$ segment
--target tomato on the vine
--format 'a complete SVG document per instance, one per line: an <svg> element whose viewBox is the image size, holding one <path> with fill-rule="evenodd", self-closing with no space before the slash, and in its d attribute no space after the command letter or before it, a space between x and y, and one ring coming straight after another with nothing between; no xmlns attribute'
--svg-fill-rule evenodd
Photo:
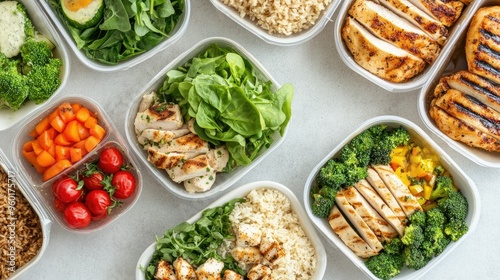
<svg viewBox="0 0 500 280"><path fill-rule="evenodd" d="M68 204L63 202L59 199L56 197L54 197L54 207L57 211L62 213L62 211L63 213Z"/></svg>
<svg viewBox="0 0 500 280"><path fill-rule="evenodd" d="M119 149L115 147L109 147L105 149L104 149L101 153L97 164L100 169L105 172L111 174L119 171L123 165L124 161L123 160L123 156Z"/></svg>
<svg viewBox="0 0 500 280"><path fill-rule="evenodd" d="M126 170L124 171L119 171L114 174L111 183L115 190L113 194L113 197L115 197L119 199L126 199L130 197L134 192L136 188L136 182L135 178L131 172Z"/></svg>
<svg viewBox="0 0 500 280"><path fill-rule="evenodd" d="M81 184L80 186L77 181L70 177L65 177L57 181L56 180L52 186L52 191L53 195L59 199L64 203L68 203L75 202L81 197L83 193Z"/></svg>
<svg viewBox="0 0 500 280"><path fill-rule="evenodd" d="M69 227L74 229L79 228L83 228L87 227L90 223L92 218L89 209L83 203L79 202L75 202L68 205L65 209L63 215L66 222Z"/></svg>
<svg viewBox="0 0 500 280"><path fill-rule="evenodd" d="M98 171L94 171L93 173L86 175L82 177L84 184L84 185L87 189L92 190L103 189L104 185L103 182L105 179L105 177L103 173Z"/></svg>
<svg viewBox="0 0 500 280"><path fill-rule="evenodd" d="M103 215L103 213L109 213L108 209L109 210L113 203L108 192L107 192L103 190L91 190L87 195L85 200L85 204L93 215L98 216Z"/></svg>

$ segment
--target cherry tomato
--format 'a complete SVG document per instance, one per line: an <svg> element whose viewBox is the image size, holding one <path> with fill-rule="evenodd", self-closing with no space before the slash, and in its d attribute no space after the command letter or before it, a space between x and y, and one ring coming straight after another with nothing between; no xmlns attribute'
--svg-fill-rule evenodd
<svg viewBox="0 0 500 280"><path fill-rule="evenodd" d="M73 178L67 177L60 180L55 181L52 187L52 191L53 195L59 199L64 203L68 203L75 202L81 197L83 192L81 187Z"/></svg>
<svg viewBox="0 0 500 280"><path fill-rule="evenodd" d="M136 186L136 182L135 178L131 172L129 171L117 171L113 176L111 183L115 188L115 192L114 192L113 196L119 199L124 199L128 198L134 193Z"/></svg>
<svg viewBox="0 0 500 280"><path fill-rule="evenodd" d="M93 215L98 216L108 212L108 209L112 204L111 198L107 192L103 190L91 190L87 195L85 200L85 204Z"/></svg>
<svg viewBox="0 0 500 280"><path fill-rule="evenodd" d="M103 189L104 186L102 181L106 178L105 177L104 174L98 171L95 171L95 172L87 176L85 176L83 177L84 185L86 188L90 190Z"/></svg>
<svg viewBox="0 0 500 280"><path fill-rule="evenodd" d="M67 224L71 228L84 228L88 226L91 222L92 217L90 212L88 208L83 203L79 202L69 204L64 211L64 218Z"/></svg>
<svg viewBox="0 0 500 280"><path fill-rule="evenodd" d="M92 219L93 221L97 221L105 219L108 215L108 212L106 211L99 215L92 215Z"/></svg>
<svg viewBox="0 0 500 280"><path fill-rule="evenodd" d="M56 197L54 197L54 208L59 212L63 213L68 204L63 202L59 199Z"/></svg>
<svg viewBox="0 0 500 280"><path fill-rule="evenodd" d="M105 172L111 174L116 172L119 171L123 164L123 157L119 149L115 147L110 147L108 148L107 148L102 151L98 161L98 167Z"/></svg>

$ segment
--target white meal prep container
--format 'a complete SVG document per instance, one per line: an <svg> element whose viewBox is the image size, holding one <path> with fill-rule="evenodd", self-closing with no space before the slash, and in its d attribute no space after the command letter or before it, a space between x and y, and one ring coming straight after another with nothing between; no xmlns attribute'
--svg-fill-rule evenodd
<svg viewBox="0 0 500 280"><path fill-rule="evenodd" d="M342 1L338 0L332 0L325 9L321 13L314 25L309 28L298 33L295 33L288 36L277 34L271 34L246 16L243 19L238 12L233 8L221 2L221 0L210 0L217 9L253 34L270 44L284 46L291 46L300 44L308 41L321 32L327 24L327 23L331 21L335 11Z"/></svg>
<svg viewBox="0 0 500 280"><path fill-rule="evenodd" d="M46 37L55 45L55 49L53 51L54 56L60 59L62 63L60 77L61 83L59 87L45 103L49 102L57 95L61 92L65 85L70 71L70 62L67 48L59 34L53 26L50 20L43 12L36 1L30 0L16 0L22 4L27 8L28 15L35 27L35 29ZM19 110L15 111L8 109L0 109L0 131L7 129L20 121L20 120L40 106L31 101L23 105Z"/></svg>
<svg viewBox="0 0 500 280"><path fill-rule="evenodd" d="M249 193L254 190L262 188L277 190L287 197L293 210L297 215L302 228L314 247L317 257L317 266L314 274L311 279L314 280L319 280L323 278L326 269L327 259L325 249L307 216L302 206L297 198L292 191L282 184L271 181L255 181L257 182L248 183L235 189L221 197L191 218L187 222L191 224L195 222L201 218L201 215L204 210L222 205L236 198L244 197ZM153 242L141 255L136 266L135 271L136 280L145 280L145 275L143 270L147 267L151 259L156 247L156 242Z"/></svg>
<svg viewBox="0 0 500 280"><path fill-rule="evenodd" d="M141 54L113 65L103 63L89 58L83 50L79 50L69 30L61 20L55 10L48 2L48 0L39 0L40 4L45 12L46 12L77 57L83 64L92 69L97 71L106 72L119 71L126 70L150 58L159 52L169 47L182 37L187 29L191 10L190 4L190 0L184 0L185 2L183 15L179 19L176 25L168 37L166 37L155 47Z"/></svg>
<svg viewBox="0 0 500 280"><path fill-rule="evenodd" d="M282 137L277 130L272 137L273 143L265 150L250 164L246 166L240 166L234 169L229 173L217 173L215 182L211 189L205 192L197 193L190 193L186 191L182 183L178 184L171 180L166 171L155 167L147 160L147 153L139 143L136 136L134 126L134 121L143 95L150 93L156 90L162 86L168 71L183 65L213 44L234 49L243 57L252 63L255 72L263 78L272 82L271 90L275 91L281 87L281 86L254 57L239 44L229 39L220 37L211 37L203 40L179 56L165 67L136 95L128 109L125 124L125 130L127 139L132 149L162 184L166 188L178 196L185 199L205 199L211 197L228 188L241 178L281 144L284 140L287 134L289 123Z"/></svg>
<svg viewBox="0 0 500 280"><path fill-rule="evenodd" d="M342 38L341 33L345 20L348 16L348 11L355 0L346 0L342 6L336 19L335 24L334 38L337 50L344 63L354 71L368 80L386 90L392 92L406 92L421 88L424 83L427 82L430 77L432 72L444 61L449 59L451 54L455 47L459 36L463 33L466 28L468 20L477 9L481 2L480 0L477 0L468 5L463 11L460 17L449 30L449 37L436 60L432 65L428 65L425 70L406 82L400 83L396 83L385 80L371 73L360 66L354 59Z"/></svg>
<svg viewBox="0 0 500 280"><path fill-rule="evenodd" d="M46 105L40 108L25 119L21 125L22 129L18 130L11 147L12 157L17 168L16 171L24 180L29 186L51 215L52 219L57 221L62 227L71 232L78 233L92 233L102 229L125 214L137 201L142 191L142 186L143 182L141 173L138 169L139 167L135 160L130 153L124 141L117 131L102 107L89 98L76 96L65 96L53 101L50 105ZM132 166L130 170L136 179L136 190L132 196L124 200L122 204L112 210L111 214L105 219L98 221L92 221L88 227L79 229L73 229L67 226L62 213L58 212L54 206L54 197L51 190L53 182L62 176L69 175L73 175L87 163L95 161L98 157L102 150L109 146L113 146L118 148L122 153L124 161ZM39 121L48 116L63 102L79 103L96 114L99 123L106 131L106 135L95 148L72 166L54 177L44 182L42 180L42 175L38 173L35 169L24 157L22 153L23 144L32 139L29 135Z"/></svg>
<svg viewBox="0 0 500 280"><path fill-rule="evenodd" d="M446 59L439 62L433 70L427 82L423 87L420 93L418 103L418 110L420 117L428 129L445 141L449 146L469 159L479 165L487 167L500 168L500 153L490 152L477 148L471 147L459 141L454 140L442 132L437 126L435 122L429 115L430 103L432 99L434 89L441 77L447 75L455 73L461 70L467 70L467 64L465 58L465 44L466 34L472 17L479 8L489 6L500 5L500 1L489 0L475 2L479 2L479 4L463 23L465 29L461 33L451 53Z"/></svg>
<svg viewBox="0 0 500 280"><path fill-rule="evenodd" d="M19 174L14 171L14 169L3 152L4 151L0 150L0 168L4 170L4 172L8 174L12 174L15 180L17 188L16 187L15 191L20 191L22 194L30 204L33 209L37 214L40 221L43 239L41 248L36 256L23 266L17 269L8 279L12 280L20 278L22 274L28 270L40 260L46 249L48 245L51 227L51 220L48 215L47 211L44 207L38 200L32 189L31 190L28 186L24 180L18 176Z"/></svg>
<svg viewBox="0 0 500 280"><path fill-rule="evenodd" d="M375 275L370 272L364 263L364 260L353 253L333 231L330 226L327 219L322 219L315 216L312 212L310 207L311 203L310 191L314 181L321 167L325 165L327 161L338 156L341 149L357 135L372 126L382 124L393 128L402 127L408 130L413 141L420 145L428 148L434 153L439 155L440 161L444 168L449 171L453 178L455 184L461 191L468 201L469 212L466 221L469 228L468 232L456 242L450 243L444 251L439 256L434 258L424 267L419 270L412 270L405 267L398 276L391 278L396 280L407 279L417 279L421 277L435 266L449 254L465 239L476 229L479 220L480 212L480 199L478 191L474 183L460 168L423 130L413 123L403 118L394 116L380 116L368 120L353 132L316 165L310 174L306 182L304 190L304 203L306 211L309 217L318 229L337 247L362 271L369 277L373 279L378 279Z"/></svg>

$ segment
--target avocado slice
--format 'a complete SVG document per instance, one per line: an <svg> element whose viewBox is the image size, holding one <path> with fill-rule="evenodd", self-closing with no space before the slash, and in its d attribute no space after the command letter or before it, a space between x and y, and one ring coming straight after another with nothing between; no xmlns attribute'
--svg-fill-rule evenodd
<svg viewBox="0 0 500 280"><path fill-rule="evenodd" d="M85 7L81 7L77 9L70 3L78 2L78 0L60 0L60 3L63 13L70 24L74 27L80 29L84 29L95 26L99 23L103 16L104 12L104 0L93 0ZM85 0L81 2L86 2Z"/></svg>

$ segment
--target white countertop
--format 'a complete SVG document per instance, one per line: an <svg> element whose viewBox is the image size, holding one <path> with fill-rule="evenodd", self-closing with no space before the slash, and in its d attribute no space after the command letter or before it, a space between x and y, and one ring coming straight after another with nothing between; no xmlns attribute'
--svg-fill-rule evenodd
<svg viewBox="0 0 500 280"><path fill-rule="evenodd" d="M279 83L291 82L295 87L292 121L289 125L288 135L282 145L233 186L229 190L248 182L264 180L276 181L289 187L303 204L303 189L309 173L316 164L342 140L367 119L381 115L395 115L403 117L415 123L430 134L418 116L417 103L419 91L404 93L390 93L378 87L352 71L342 62L335 48L332 21L312 40L298 46L282 47L267 44L215 9L209 1L193 0L191 16L187 32L177 43L146 61L124 72L108 73L95 72L79 62L74 54L70 53L71 67L68 81L62 95L84 95L98 102L106 111L123 137L125 137L125 115L131 99L139 94L139 90L161 69L178 55L202 39L214 36L227 37L239 43L257 58ZM143 171L144 183L143 191L136 205L126 214L103 230L87 235L69 233L54 221L52 225L48 247L42 257L21 279L133 279L137 261L143 250L155 240L155 235L162 235L164 231L186 220L222 195L203 201L194 202L180 199L162 187L142 163L138 162ZM431 135L471 178L476 184L481 196L482 209L478 227L474 233L424 277L431 279L497 279L497 263L500 256L500 224L496 212L500 197L500 170L479 166L453 150L435 135ZM318 232L328 255L328 263L324 279L367 279L365 275L331 243ZM17 127L1 133L0 145L5 151L10 148L14 132Z"/></svg>

